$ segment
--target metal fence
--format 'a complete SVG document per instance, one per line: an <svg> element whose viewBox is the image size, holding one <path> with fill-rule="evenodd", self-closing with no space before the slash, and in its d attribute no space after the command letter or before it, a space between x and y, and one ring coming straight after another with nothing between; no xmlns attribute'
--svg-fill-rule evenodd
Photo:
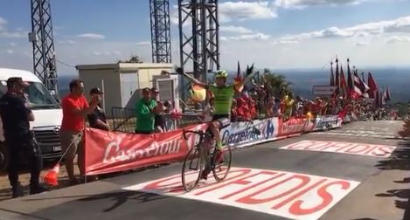
<svg viewBox="0 0 410 220"><path fill-rule="evenodd" d="M133 133L135 132L136 122L137 119L135 115L135 109L118 107L114 107L111 109L112 113L112 120L111 118L112 126L113 130L116 131L128 133Z"/></svg>
<svg viewBox="0 0 410 220"><path fill-rule="evenodd" d="M115 131L129 133L134 133L135 131L137 119L135 109L131 108L114 107L111 109L112 113L112 117L110 121L112 127L114 132ZM196 113L188 114L183 114L181 118L177 120L171 118L170 114L164 114L162 115L165 121L165 131L171 131L185 126L191 124L200 123L201 120Z"/></svg>

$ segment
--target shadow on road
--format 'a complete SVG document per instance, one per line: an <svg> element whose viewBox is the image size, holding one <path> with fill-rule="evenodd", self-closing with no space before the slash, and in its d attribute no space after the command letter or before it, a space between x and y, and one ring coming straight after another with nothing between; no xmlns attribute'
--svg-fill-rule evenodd
<svg viewBox="0 0 410 220"><path fill-rule="evenodd" d="M157 200L166 199L167 197L152 193L141 192L135 191L119 191L115 192L111 192L102 194L94 195L77 195L67 196L47 197L35 199L26 199L23 201L31 201L50 200L67 199L71 199L80 198L75 201L82 202L87 202L101 200L113 200L114 204L110 207L102 210L105 212L109 212L119 207L125 203L131 200L141 203L149 202Z"/></svg>
<svg viewBox="0 0 410 220"><path fill-rule="evenodd" d="M130 200L134 200L139 202L140 203L150 202L152 201L159 200L167 198L167 197L156 194L150 193L141 192L133 191L120 191L122 192L117 192L107 193L90 197L78 200L81 201L87 201L85 202L92 201L106 199L110 199L114 201L115 203L110 207L103 210L105 212L109 212L117 208L123 204Z"/></svg>
<svg viewBox="0 0 410 220"><path fill-rule="evenodd" d="M391 157L385 160L379 161L376 167L382 170L410 170L410 141L403 141L398 144L398 149L393 152ZM385 192L376 194L377 197L394 197L398 199L394 201L397 208L404 209L405 213L402 220L410 220L410 189L408 188L406 189L396 189L388 190ZM410 176L401 180L392 180L393 182L398 183L402 183L404 187L408 187L410 182Z"/></svg>

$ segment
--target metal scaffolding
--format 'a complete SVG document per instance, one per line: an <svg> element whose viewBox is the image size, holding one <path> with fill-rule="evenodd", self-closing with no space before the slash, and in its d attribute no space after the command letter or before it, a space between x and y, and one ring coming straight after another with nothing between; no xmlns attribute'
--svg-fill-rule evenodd
<svg viewBox="0 0 410 220"><path fill-rule="evenodd" d="M56 63L54 46L52 18L51 13L50 0L31 0L31 9L32 27L32 31L29 35L29 41L32 42L33 48L33 60L34 72L40 79L45 85L47 89L51 91L57 95L58 92L57 87L57 80Z"/></svg>
<svg viewBox="0 0 410 220"><path fill-rule="evenodd" d="M169 0L150 0L150 11L151 33L152 59L152 63L172 63L171 56L171 46L170 25Z"/></svg>
<svg viewBox="0 0 410 220"><path fill-rule="evenodd" d="M180 56L181 68L185 71L189 70L194 72L194 77L203 81L207 81L207 73L213 72L219 68L219 33L218 10L218 0L178 0L179 22L180 48ZM192 65L192 68L188 68L188 65ZM193 28L186 28L190 25Z"/></svg>

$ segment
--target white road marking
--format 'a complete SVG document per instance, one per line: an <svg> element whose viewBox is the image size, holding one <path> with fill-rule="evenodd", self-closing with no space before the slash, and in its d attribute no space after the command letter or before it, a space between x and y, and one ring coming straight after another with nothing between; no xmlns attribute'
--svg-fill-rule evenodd
<svg viewBox="0 0 410 220"><path fill-rule="evenodd" d="M226 205L293 219L300 219L307 220L319 218L355 188L360 184L356 181L346 180L281 171L244 168L231 168L230 172L227 178L222 182L217 183L210 177L206 184L202 184L192 191L186 193L182 189L181 178L180 174L123 188L125 190L139 191L183 198L197 200Z"/></svg>
<svg viewBox="0 0 410 220"><path fill-rule="evenodd" d="M309 151L330 152L335 153L350 154L364 156L380 157L385 158L391 156L391 154L396 148L396 146L381 145L377 145L362 143L335 142L329 141L304 140L279 148L285 150L304 150Z"/></svg>

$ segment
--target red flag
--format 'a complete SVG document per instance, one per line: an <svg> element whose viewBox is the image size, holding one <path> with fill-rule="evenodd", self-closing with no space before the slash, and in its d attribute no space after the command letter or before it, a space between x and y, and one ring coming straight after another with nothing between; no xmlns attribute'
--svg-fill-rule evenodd
<svg viewBox="0 0 410 220"><path fill-rule="evenodd" d="M357 73L357 69L354 73L353 80L353 89L351 95L352 98L356 99L362 96L362 92L360 88L361 84L361 81Z"/></svg>
<svg viewBox="0 0 410 220"><path fill-rule="evenodd" d="M333 62L331 62L331 69L330 82L330 86L335 86L335 83L333 69Z"/></svg>
<svg viewBox="0 0 410 220"><path fill-rule="evenodd" d="M340 80L340 88L341 88L340 90L344 97L347 97L348 96L347 89L347 84L345 79L344 70L343 72L343 68L341 65Z"/></svg>
<svg viewBox="0 0 410 220"><path fill-rule="evenodd" d="M372 74L369 71L368 76L368 77L369 95L370 98L375 98L375 92L378 90L377 85L374 79L373 78Z"/></svg>

